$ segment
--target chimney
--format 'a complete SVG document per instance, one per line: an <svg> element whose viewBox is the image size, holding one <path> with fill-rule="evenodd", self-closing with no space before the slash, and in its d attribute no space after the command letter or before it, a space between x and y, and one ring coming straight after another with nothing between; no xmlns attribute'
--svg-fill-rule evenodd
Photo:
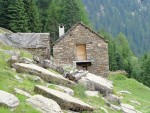
<svg viewBox="0 0 150 113"><path fill-rule="evenodd" d="M64 36L64 27L65 26L61 25L59 27L59 36L60 38L63 34Z"/></svg>

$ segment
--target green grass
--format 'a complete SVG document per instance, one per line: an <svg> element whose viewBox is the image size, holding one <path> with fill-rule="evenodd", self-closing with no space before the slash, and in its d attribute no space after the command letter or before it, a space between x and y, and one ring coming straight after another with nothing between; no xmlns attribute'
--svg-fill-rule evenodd
<svg viewBox="0 0 150 113"><path fill-rule="evenodd" d="M83 86L79 84L80 85L78 85L74 87L73 88L74 92L74 96L78 98L86 103L87 103L95 108L94 112L92 113L106 113L104 111L99 108L102 107L106 109L108 109L106 110L110 113L121 113L121 111L114 111L110 110L106 105L105 107L105 103L103 99L102 100L102 95L99 95L99 97L90 97L86 96L85 92L87 89ZM88 112L81 112L84 113L90 113Z"/></svg>
<svg viewBox="0 0 150 113"><path fill-rule="evenodd" d="M126 75L112 75L114 76L110 76L109 79L114 82L113 84L114 86L113 93L124 98L122 100L121 98L122 103L130 104L131 105L135 107L135 108L143 113L150 113L150 88L147 87L133 79L129 79L124 76ZM87 103L95 108L94 113L104 113L104 111L99 109L101 107L105 108L110 113L123 113L120 111L114 111L108 108L105 104L104 100L103 100L101 95L98 95L101 97L89 97L85 95L86 88L80 85L76 85L78 86L73 87L75 95L75 97L76 97ZM127 94L125 94L121 95L116 92L118 92L122 90L126 90L132 93L131 95ZM141 105L137 105L130 102L130 100L134 100L133 99L141 103ZM87 112L82 112L85 113L89 113Z"/></svg>
<svg viewBox="0 0 150 113"><path fill-rule="evenodd" d="M26 74L26 78L24 75L25 74L17 73L12 69L10 67L7 63L7 59L11 58L9 57L11 56L0 51L0 90L6 91L15 95L20 101L20 105L13 111L12 111L9 109L4 107L0 107L0 113L38 113L40 112L30 106L26 101L27 98L25 96L18 94L17 95L14 91L14 87L21 89L33 95L35 94L33 90L34 86L38 84L40 85L44 85L45 87L46 83L44 82L42 83L35 81L32 79L33 75ZM138 110L144 113L150 113L150 88L147 87L133 79L129 79L127 78L123 75L113 75L109 77L110 80L114 82L114 86L113 93L119 96L121 96L124 98L121 100L124 104L125 103L129 104L133 106ZM99 108L101 107L106 108L109 113L121 113L121 111L114 111L109 109L105 104L104 100L103 100L101 95L98 96L100 97L90 97L86 96L84 92L87 90L86 88L81 85L78 85L72 88L74 91L74 97L78 98L81 100L94 107L95 109L93 113L103 113L105 112ZM30 58L33 56L25 51L21 50L21 56ZM127 94L123 94L123 95L116 93L122 90L126 90L132 93L131 95ZM1 44L0 45L0 49L10 50L14 49ZM137 105L129 102L133 99L141 103L141 105ZM16 75L20 77L22 80L21 82L16 79L15 77ZM54 89L60 90L55 87L55 86L52 85L48 87ZM53 72L57 74L57 72L56 72L52 70L49 71ZM82 112L85 113L89 113L87 112Z"/></svg>
<svg viewBox="0 0 150 113"><path fill-rule="evenodd" d="M115 75L111 76L108 78L114 82L113 86L114 84L114 88L115 92L121 91L122 90L126 90L132 93L130 94L132 95L128 94L118 95L123 97L122 102L125 103L129 104L133 106L138 110L144 113L150 113L150 88L147 87L133 79L129 79L127 78L123 75ZM130 100L134 100L133 99L141 103L141 105L137 105L130 102Z"/></svg>
<svg viewBox="0 0 150 113"><path fill-rule="evenodd" d="M32 54L26 51L21 49L15 48L5 45L0 42L0 49L7 50L13 50L21 52L20 53L20 57L22 57L33 58ZM1 52L0 55L4 55L2 56L6 55L5 56L7 55Z"/></svg>
<svg viewBox="0 0 150 113"><path fill-rule="evenodd" d="M14 91L14 87L21 89L33 95L34 94L35 94L33 90L35 85L38 84L43 85L47 84L45 82L43 83L39 83L28 78L29 77L24 77L23 74L17 73L12 69L10 67L7 63L7 59L11 58L9 57L11 56L2 52L0 52L0 90L1 90L14 94L20 101L20 105L13 111L7 108L1 107L0 109L0 113L41 113L35 109L28 104L27 105L26 98L26 97L22 95L18 94L17 95ZM28 53L24 51L21 52L22 57L30 57L32 56ZM4 45L0 44L0 48L6 50L11 50L11 48ZM15 77L17 74L22 80L22 82L19 82ZM32 76L34 75L29 75Z"/></svg>

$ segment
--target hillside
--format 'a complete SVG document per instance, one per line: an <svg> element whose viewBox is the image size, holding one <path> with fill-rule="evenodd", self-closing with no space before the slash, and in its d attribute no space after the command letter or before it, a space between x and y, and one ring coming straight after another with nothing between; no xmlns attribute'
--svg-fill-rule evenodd
<svg viewBox="0 0 150 113"><path fill-rule="evenodd" d="M150 28L150 24L149 20L150 16L150 12L149 14L150 9L149 4L150 6L150 1L148 0L118 0L120 1L114 0L83 0L83 2L85 5L89 15L89 18L92 24L97 31L100 31L100 29L103 29L114 36L114 37L121 32L123 32L126 36L129 42L132 49L136 55L140 56L144 54L146 52L150 52L150 47L149 42L150 44L150 37L149 39L150 33L149 34Z"/></svg>
<svg viewBox="0 0 150 113"><path fill-rule="evenodd" d="M20 104L15 110L11 110L7 108L3 107L0 108L0 113L22 113L20 112L29 113L41 113L26 102L27 97L23 95L16 93L14 88L18 88L29 93L29 94L33 95L37 94L33 91L35 85L42 85L47 87L48 83L43 81L35 76L27 73L18 73L12 68L8 65L7 60L12 55L8 54L12 52L5 52L8 51L15 51L17 50L10 47L8 47L1 44L0 45L0 90L6 91L13 94L14 95L19 99L20 103ZM131 105L135 107L137 110L142 112L143 113L149 113L150 111L150 94L150 89L142 84L133 79L129 79L124 76L126 75L117 74L116 75L112 75L108 78L113 82L114 87L113 89L113 93L121 98L122 103L126 103ZM84 102L88 103L89 104L95 108L94 112L92 113L105 113L103 109L99 109L101 108L105 108L109 113L121 113L121 111L117 111L113 110L106 106L105 102L102 98L101 94L99 94L99 97L90 97L86 95L85 96L84 90L85 92L86 88L80 85L76 85L78 86L73 87L74 93L74 97L78 98ZM22 58L23 57L32 58L32 57L33 56L25 51L19 50L17 49L18 53L19 51ZM125 94L117 93L122 90L126 90L132 94ZM138 104L136 103L132 103L131 100L138 102ZM52 72L57 74L57 73L51 70L50 71ZM52 86L48 88L52 88L56 89ZM67 113L67 111L64 111L64 113Z"/></svg>

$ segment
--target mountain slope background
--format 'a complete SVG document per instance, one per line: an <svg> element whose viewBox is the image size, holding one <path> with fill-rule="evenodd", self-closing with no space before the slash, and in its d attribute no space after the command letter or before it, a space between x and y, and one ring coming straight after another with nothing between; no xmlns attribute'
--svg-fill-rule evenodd
<svg viewBox="0 0 150 113"><path fill-rule="evenodd" d="M125 34L130 44L130 46L134 52L137 56L140 56L147 52L150 52L150 31L150 20L149 22L150 16L150 1L148 0L102 0L82 0L86 8L89 15L89 18L92 24L92 25L96 31L104 30L109 33L113 35L114 37L121 32Z"/></svg>

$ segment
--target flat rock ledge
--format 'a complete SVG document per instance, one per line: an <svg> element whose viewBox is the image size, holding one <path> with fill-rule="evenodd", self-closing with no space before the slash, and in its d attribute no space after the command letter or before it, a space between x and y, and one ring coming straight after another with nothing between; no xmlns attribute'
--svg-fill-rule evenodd
<svg viewBox="0 0 150 113"><path fill-rule="evenodd" d="M44 96L48 98L50 98L54 100L60 105L62 109L65 109L75 111L92 111L94 110L93 107L85 103L80 100L69 95L65 93L63 93L59 91L48 88L43 86L37 85L34 87L34 90L35 92Z"/></svg>
<svg viewBox="0 0 150 113"><path fill-rule="evenodd" d="M47 82L52 82L57 84L61 84L67 86L72 86L76 85L75 83L65 78L61 75L47 70L34 64L17 63L14 63L13 66L16 70L16 71L22 73L20 72L27 73L28 73L38 76Z"/></svg>
<svg viewBox="0 0 150 113"><path fill-rule="evenodd" d="M4 91L0 90L0 106L2 106L10 108L15 108L19 105L19 101L17 97L14 96L14 95Z"/></svg>
<svg viewBox="0 0 150 113"><path fill-rule="evenodd" d="M56 87L54 89L56 88L56 90L66 93L72 96L74 95L74 91L70 88L64 86L52 84L48 84L48 87L53 86L51 87ZM53 89L54 88L52 88L52 89Z"/></svg>
<svg viewBox="0 0 150 113"><path fill-rule="evenodd" d="M122 103L121 106L123 113L139 113L139 111L135 110L136 109L132 106L131 105Z"/></svg>
<svg viewBox="0 0 150 113"><path fill-rule="evenodd" d="M32 96L28 93L20 89L16 88L14 88L16 94L17 93L23 95L27 97L31 97Z"/></svg>
<svg viewBox="0 0 150 113"><path fill-rule="evenodd" d="M88 96L95 97L99 97L99 92L97 91L85 91L85 94Z"/></svg>
<svg viewBox="0 0 150 113"><path fill-rule="evenodd" d="M49 99L48 98L41 96L43 95L37 95L33 96L31 98L27 99L27 102L36 109L42 112L43 113L63 113L60 107L57 103L58 102L53 101L55 100Z"/></svg>
<svg viewBox="0 0 150 113"><path fill-rule="evenodd" d="M78 82L78 83L83 85L89 90L94 91L98 91L104 96L108 95L108 94L112 93L113 89L113 85L107 80L99 76L95 75L91 73L88 73L86 76L81 78Z"/></svg>

